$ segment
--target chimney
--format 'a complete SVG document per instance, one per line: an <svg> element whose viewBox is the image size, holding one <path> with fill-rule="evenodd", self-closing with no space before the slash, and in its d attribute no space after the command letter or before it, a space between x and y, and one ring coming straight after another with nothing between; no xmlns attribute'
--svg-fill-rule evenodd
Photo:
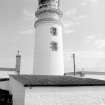
<svg viewBox="0 0 105 105"><path fill-rule="evenodd" d="M21 61L21 54L20 56L19 51L18 49L18 54L16 56L16 70L18 74L20 73L20 69Z"/></svg>

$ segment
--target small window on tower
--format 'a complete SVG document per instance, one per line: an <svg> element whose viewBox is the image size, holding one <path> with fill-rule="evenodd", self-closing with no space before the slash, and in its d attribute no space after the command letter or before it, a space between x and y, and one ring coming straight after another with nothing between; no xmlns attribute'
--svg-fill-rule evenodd
<svg viewBox="0 0 105 105"><path fill-rule="evenodd" d="M54 36L58 35L57 34L57 29L55 27L51 27L50 29L50 33Z"/></svg>
<svg viewBox="0 0 105 105"><path fill-rule="evenodd" d="M51 46L49 47L53 50L51 51L57 51L58 49L58 43L54 41L53 40L50 44Z"/></svg>

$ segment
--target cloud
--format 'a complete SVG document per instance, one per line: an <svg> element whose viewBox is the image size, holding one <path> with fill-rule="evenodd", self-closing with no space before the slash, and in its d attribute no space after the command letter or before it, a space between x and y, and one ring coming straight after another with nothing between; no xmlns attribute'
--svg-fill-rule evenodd
<svg viewBox="0 0 105 105"><path fill-rule="evenodd" d="M68 50L64 50L65 59L66 58L68 58L69 56L69 58L73 56L72 55L74 52L76 56L79 60L79 58L90 58L88 59L97 58L101 58L105 57L105 55L104 51L94 51L96 50L92 51L91 50L83 51L81 50L77 51L73 51L69 49ZM70 59L68 59L68 60L69 60Z"/></svg>
<svg viewBox="0 0 105 105"><path fill-rule="evenodd" d="M77 8L73 8L69 10L67 10L64 14L64 20L67 20L63 22L64 26L65 33L69 34L75 31L71 31L71 29L70 31L71 27L78 25L80 25L82 20L86 18L88 16L86 14L80 15L78 17L77 12Z"/></svg>
<svg viewBox="0 0 105 105"><path fill-rule="evenodd" d="M32 29L28 29L30 30L25 30L20 32L20 34L24 34L22 35L26 34L30 34L34 33L34 30Z"/></svg>
<svg viewBox="0 0 105 105"><path fill-rule="evenodd" d="M88 17L89 16L85 14L84 14L77 16L73 17L73 21L76 23L77 23L81 24L79 23Z"/></svg>
<svg viewBox="0 0 105 105"><path fill-rule="evenodd" d="M64 11L64 17L70 17L74 15L76 15L77 11L77 8L73 8L69 10L68 9L65 13Z"/></svg>
<svg viewBox="0 0 105 105"><path fill-rule="evenodd" d="M84 0L80 5L82 6L86 6L90 3L97 3L98 0Z"/></svg>
<svg viewBox="0 0 105 105"><path fill-rule="evenodd" d="M87 34L83 37L85 38L84 41L85 43L89 44L90 43L94 46L96 47L94 48L102 48L100 49L105 48L105 41L104 34L99 33L101 34ZM102 40L102 38L103 38L103 39Z"/></svg>
<svg viewBox="0 0 105 105"><path fill-rule="evenodd" d="M80 25L81 23L80 22L76 22L75 24Z"/></svg>
<svg viewBox="0 0 105 105"><path fill-rule="evenodd" d="M91 40L91 39L95 39L95 35L87 35L86 39Z"/></svg>
<svg viewBox="0 0 105 105"><path fill-rule="evenodd" d="M71 54L66 52L64 52L64 58L66 62L70 60L71 58Z"/></svg>
<svg viewBox="0 0 105 105"><path fill-rule="evenodd" d="M70 34L74 32L76 32L72 29L71 28L73 27L74 23L73 21L65 21L63 22L64 28L64 33L66 34Z"/></svg>
<svg viewBox="0 0 105 105"><path fill-rule="evenodd" d="M77 18L80 19L82 19L87 17L87 15L81 15Z"/></svg>
<svg viewBox="0 0 105 105"><path fill-rule="evenodd" d="M105 57L105 55L104 51L97 51L93 50L95 51L88 50L86 51L79 51L75 52L76 55L81 58L90 58L88 59L97 58L101 58Z"/></svg>
<svg viewBox="0 0 105 105"><path fill-rule="evenodd" d="M74 24L74 22L72 21L65 21L63 22L64 28L69 28L73 26Z"/></svg>
<svg viewBox="0 0 105 105"><path fill-rule="evenodd" d="M66 34L70 34L76 31L68 29L63 32Z"/></svg>
<svg viewBox="0 0 105 105"><path fill-rule="evenodd" d="M71 21L71 19L64 21L63 20L64 28L64 32L65 34L69 34L75 32L75 30L71 30L72 27L78 25L82 24L80 23L80 19L81 20L87 17L87 15L81 15L77 17L75 15L72 19ZM70 13L69 12L65 15L69 15Z"/></svg>
<svg viewBox="0 0 105 105"><path fill-rule="evenodd" d="M72 67L73 69L73 58L72 54L75 53L76 64L77 70L79 70L83 68L85 68L87 70L93 70L98 71L100 68L100 70L105 68L104 64L105 58L105 52L101 50L96 51L98 50L81 50L75 51L74 49L74 51L71 49L65 49L64 52L64 57L66 68L68 67L70 71ZM104 57L104 61L103 59Z"/></svg>
<svg viewBox="0 0 105 105"><path fill-rule="evenodd" d="M33 12L26 9L23 10L24 19L27 20L33 20L35 17Z"/></svg>
<svg viewBox="0 0 105 105"><path fill-rule="evenodd" d="M94 2L92 3L99 1L97 0L89 0L90 2Z"/></svg>
<svg viewBox="0 0 105 105"><path fill-rule="evenodd" d="M95 43L97 47L97 48L101 48L105 47L105 39L99 39L95 41Z"/></svg>
<svg viewBox="0 0 105 105"><path fill-rule="evenodd" d="M87 2L83 2L79 5L83 6L87 6Z"/></svg>

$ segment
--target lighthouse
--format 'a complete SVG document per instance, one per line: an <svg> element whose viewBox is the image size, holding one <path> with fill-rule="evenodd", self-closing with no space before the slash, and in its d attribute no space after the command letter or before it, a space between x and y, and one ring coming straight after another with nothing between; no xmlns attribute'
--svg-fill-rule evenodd
<svg viewBox="0 0 105 105"><path fill-rule="evenodd" d="M38 7L36 12L35 13L36 18L37 16L37 20L35 22L35 40L34 57L34 67L33 71L35 75L64 75L64 66L63 49L62 31L62 24L61 20L62 16L63 15L61 10L60 9L60 4L59 0L38 0Z"/></svg>

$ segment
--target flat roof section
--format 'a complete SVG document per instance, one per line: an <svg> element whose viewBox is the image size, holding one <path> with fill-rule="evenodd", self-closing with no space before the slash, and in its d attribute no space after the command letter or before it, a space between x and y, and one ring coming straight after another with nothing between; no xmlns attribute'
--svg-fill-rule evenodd
<svg viewBox="0 0 105 105"><path fill-rule="evenodd" d="M24 87L28 87L43 86L105 86L105 80L92 79L88 78L81 78L69 76L54 76L50 75L52 76L48 75L11 75L11 77L12 77L16 80L20 82L20 83L24 85Z"/></svg>
<svg viewBox="0 0 105 105"><path fill-rule="evenodd" d="M77 71L76 74L80 74L80 73L92 75L105 75L105 72L101 72L89 71ZM74 72L66 72L65 75L74 75Z"/></svg>
<svg viewBox="0 0 105 105"><path fill-rule="evenodd" d="M0 71L16 71L16 68L0 68Z"/></svg>

